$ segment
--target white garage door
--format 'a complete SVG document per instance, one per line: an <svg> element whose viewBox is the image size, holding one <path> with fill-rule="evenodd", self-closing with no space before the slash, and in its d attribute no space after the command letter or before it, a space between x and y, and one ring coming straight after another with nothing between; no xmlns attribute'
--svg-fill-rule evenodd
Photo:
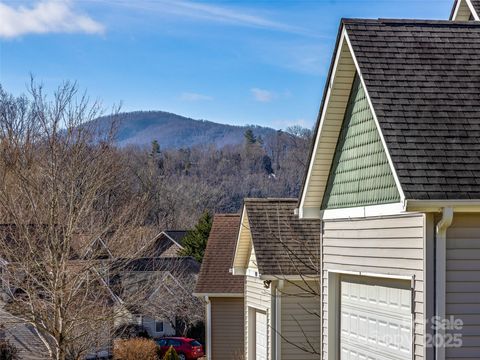
<svg viewBox="0 0 480 360"><path fill-rule="evenodd" d="M412 360L412 322L410 281L371 278L355 276L342 276L340 283L341 289L340 312L340 344L341 360Z"/></svg>
<svg viewBox="0 0 480 360"><path fill-rule="evenodd" d="M256 348L255 352L256 356L256 360L267 360L267 318L265 313L260 312L256 311Z"/></svg>

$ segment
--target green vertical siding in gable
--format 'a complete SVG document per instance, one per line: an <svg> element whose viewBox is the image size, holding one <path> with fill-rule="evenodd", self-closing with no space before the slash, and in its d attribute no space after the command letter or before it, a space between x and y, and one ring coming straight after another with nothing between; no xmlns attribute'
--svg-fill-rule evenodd
<svg viewBox="0 0 480 360"><path fill-rule="evenodd" d="M391 203L400 201L400 196L377 128L361 82L357 74L353 85L330 173L326 191L321 209L330 209Z"/></svg>

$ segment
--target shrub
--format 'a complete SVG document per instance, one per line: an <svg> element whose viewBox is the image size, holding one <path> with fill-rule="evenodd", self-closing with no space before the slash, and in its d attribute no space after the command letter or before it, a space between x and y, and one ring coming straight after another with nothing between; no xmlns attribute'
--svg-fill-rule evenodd
<svg viewBox="0 0 480 360"><path fill-rule="evenodd" d="M7 340L1 340L0 343L0 360L17 360L21 358L19 358L18 349Z"/></svg>
<svg viewBox="0 0 480 360"><path fill-rule="evenodd" d="M163 358L163 360L179 360L178 354L177 353L173 347L174 346L170 346L170 347L165 354Z"/></svg>
<svg viewBox="0 0 480 360"><path fill-rule="evenodd" d="M133 339L121 340L116 340L114 348L114 359L121 360L136 360L140 359L145 360L158 360L157 353L158 347L154 341L152 340L141 338L131 338Z"/></svg>

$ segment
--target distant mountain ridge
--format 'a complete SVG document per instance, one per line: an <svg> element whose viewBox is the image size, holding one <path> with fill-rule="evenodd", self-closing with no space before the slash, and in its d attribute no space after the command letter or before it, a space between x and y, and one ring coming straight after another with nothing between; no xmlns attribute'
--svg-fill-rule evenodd
<svg viewBox="0 0 480 360"><path fill-rule="evenodd" d="M244 142L244 132L248 129L252 129L256 136L261 136L265 138L277 131L267 127L262 127L254 125L242 126L237 126L217 123L205 120L197 120L171 113L162 111L136 111L118 114L118 127L117 142L119 146L135 145L140 146L145 146L150 144L154 139L158 141L162 149L177 148L183 148L201 145L215 145L220 148L226 145L234 145ZM112 120L112 116L105 116L95 120L99 126L108 126Z"/></svg>

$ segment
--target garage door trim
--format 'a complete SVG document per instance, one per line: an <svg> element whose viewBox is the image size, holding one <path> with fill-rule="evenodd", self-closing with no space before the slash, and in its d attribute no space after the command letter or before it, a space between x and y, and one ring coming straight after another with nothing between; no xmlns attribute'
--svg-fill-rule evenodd
<svg viewBox="0 0 480 360"><path fill-rule="evenodd" d="M328 340L328 346L327 351L329 360L338 360L340 356L340 339L339 335L340 327L340 282L342 275L349 275L383 279L388 280L388 279L410 281L410 290L412 295L411 310L412 332L412 353L414 353L414 338L413 340L414 332L414 305L413 300L415 275L408 276L404 275L387 274L364 272L339 270L331 269L326 269L328 282L327 307L328 314L329 314L327 322L328 326L327 332ZM320 331L324 331L323 326ZM324 306L322 302L322 307Z"/></svg>

